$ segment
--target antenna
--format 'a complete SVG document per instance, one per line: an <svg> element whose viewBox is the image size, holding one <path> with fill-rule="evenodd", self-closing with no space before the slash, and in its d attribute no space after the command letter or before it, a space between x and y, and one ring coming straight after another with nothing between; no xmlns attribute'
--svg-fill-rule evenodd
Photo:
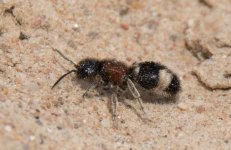
<svg viewBox="0 0 231 150"><path fill-rule="evenodd" d="M64 59L68 61L76 67L77 67L77 64L76 64L71 60L68 58L61 52L59 50L52 47L51 47L54 51L58 52Z"/></svg>
<svg viewBox="0 0 231 150"><path fill-rule="evenodd" d="M54 84L51 89L53 89L63 78L73 72L76 72L76 70L72 70L62 75Z"/></svg>
<svg viewBox="0 0 231 150"><path fill-rule="evenodd" d="M55 51L61 55L64 59L68 61L75 66L75 68L77 68L77 64L76 64L71 60L65 56L62 52L55 48L51 47L53 51ZM53 89L62 79L68 75L73 72L77 72L77 70L75 70L77 69L69 71L61 76L54 84L51 89Z"/></svg>

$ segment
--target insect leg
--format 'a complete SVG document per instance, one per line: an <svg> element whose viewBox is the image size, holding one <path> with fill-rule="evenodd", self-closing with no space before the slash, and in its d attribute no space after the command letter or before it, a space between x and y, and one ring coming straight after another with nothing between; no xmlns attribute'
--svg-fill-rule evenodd
<svg viewBox="0 0 231 150"><path fill-rule="evenodd" d="M140 94L136 88L133 82L128 78L127 82L128 88L131 93L136 100L137 98L138 103L139 102L141 110L142 110L144 114L146 114L144 108L142 99L140 98Z"/></svg>
<svg viewBox="0 0 231 150"><path fill-rule="evenodd" d="M118 99L117 95L118 91L118 87L116 87L116 91L114 93L113 91L112 98L112 112L113 126L116 127L118 126L117 121L116 117L117 119L117 113Z"/></svg>

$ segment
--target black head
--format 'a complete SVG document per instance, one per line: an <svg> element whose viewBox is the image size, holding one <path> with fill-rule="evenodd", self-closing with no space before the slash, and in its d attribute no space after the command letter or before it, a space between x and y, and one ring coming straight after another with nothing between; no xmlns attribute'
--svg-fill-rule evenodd
<svg viewBox="0 0 231 150"><path fill-rule="evenodd" d="M78 78L83 79L87 78L91 78L95 77L98 73L100 62L101 61L92 58L88 58L86 59L85 59L79 62L79 63L76 67L76 71Z"/></svg>
<svg viewBox="0 0 231 150"><path fill-rule="evenodd" d="M100 62L97 60L92 58L89 58L85 59L79 62L78 65L73 63L76 69L74 69L66 73L59 78L52 87L52 89L66 76L73 72L75 72L77 76L77 78L82 79L89 78L93 78L98 74L99 66Z"/></svg>
<svg viewBox="0 0 231 150"><path fill-rule="evenodd" d="M59 50L52 47L51 46L52 50L53 50L58 53L66 60L70 62L70 63L74 65L75 69L72 70L68 72L63 75L56 81L52 87L52 89L65 77L70 74L74 72L75 72L78 78L83 79L87 78L91 78L95 77L98 73L99 67L100 62L97 60L92 58L88 58L83 60L78 63L78 65L73 62L73 61L68 58L60 51Z"/></svg>

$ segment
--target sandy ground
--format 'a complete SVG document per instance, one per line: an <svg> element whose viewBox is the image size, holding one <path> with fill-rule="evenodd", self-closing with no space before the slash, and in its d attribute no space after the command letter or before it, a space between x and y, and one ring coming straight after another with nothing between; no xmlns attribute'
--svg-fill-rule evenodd
<svg viewBox="0 0 231 150"><path fill-rule="evenodd" d="M197 149L231 149L231 4L231 0L170 0L166 1L156 0L138 1L140 0L78 0L74 1L56 0L0 0L0 11L0 123L0 149L17 149L21 150L38 149L100 149L104 150L121 149L182 149L186 150ZM180 76L182 84L182 90L176 103L169 103L162 101L156 101L156 97L151 93L141 91L148 119L144 121L140 116L139 105L126 94L119 97L120 101L118 108L118 129L113 128L112 117L109 110L110 92L102 89L91 91L83 103L82 96L90 82L78 81L73 74L62 81L55 89L51 90L52 84L63 74L74 67L53 51L51 47L57 48L73 61L77 62L86 57L107 58L114 58L130 65L134 62L149 60L160 62L167 66Z"/></svg>

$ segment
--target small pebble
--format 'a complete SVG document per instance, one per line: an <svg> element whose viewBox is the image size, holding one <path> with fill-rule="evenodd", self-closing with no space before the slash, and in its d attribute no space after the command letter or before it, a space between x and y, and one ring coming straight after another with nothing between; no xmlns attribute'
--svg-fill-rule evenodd
<svg viewBox="0 0 231 150"><path fill-rule="evenodd" d="M79 25L78 24L74 24L74 26L73 27L77 29L78 27L79 29Z"/></svg>
<svg viewBox="0 0 231 150"><path fill-rule="evenodd" d="M61 126L57 126L58 131L59 130L62 130L64 128Z"/></svg>
<svg viewBox="0 0 231 150"><path fill-rule="evenodd" d="M31 135L30 137L29 135L29 140L32 141L36 140L35 139L35 136Z"/></svg>
<svg viewBox="0 0 231 150"><path fill-rule="evenodd" d="M188 105L185 103L180 103L176 106L181 110L187 110L188 109Z"/></svg>
<svg viewBox="0 0 231 150"><path fill-rule="evenodd" d="M197 113L201 113L205 111L205 107L201 105L201 106L196 107L196 111Z"/></svg>
<svg viewBox="0 0 231 150"><path fill-rule="evenodd" d="M126 30L130 29L129 28L128 24L123 24L123 22L120 26L122 29Z"/></svg>
<svg viewBox="0 0 231 150"><path fill-rule="evenodd" d="M84 125L87 121L85 118L83 121Z"/></svg>
<svg viewBox="0 0 231 150"><path fill-rule="evenodd" d="M79 25L77 23L73 25L72 29L75 31L79 30Z"/></svg>
<svg viewBox="0 0 231 150"><path fill-rule="evenodd" d="M9 132L12 131L12 127L10 125L6 125L4 128L5 130Z"/></svg>
<svg viewBox="0 0 231 150"><path fill-rule="evenodd" d="M124 15L128 14L129 10L129 8L127 7L125 7L121 9L119 13L120 13L120 16L124 16Z"/></svg>

